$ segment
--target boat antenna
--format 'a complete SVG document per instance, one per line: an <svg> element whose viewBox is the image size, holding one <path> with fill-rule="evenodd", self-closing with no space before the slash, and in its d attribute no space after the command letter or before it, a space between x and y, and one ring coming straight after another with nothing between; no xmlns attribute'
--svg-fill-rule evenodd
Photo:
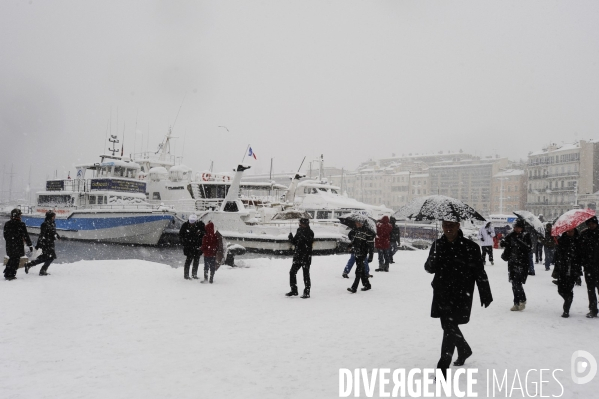
<svg viewBox="0 0 599 399"><path fill-rule="evenodd" d="M107 127L105 135L105 144L104 144L106 148L106 143L108 136L109 129L110 123L110 117L109 120L107 124ZM104 153L104 150L101 152Z"/></svg>
<svg viewBox="0 0 599 399"><path fill-rule="evenodd" d="M306 158L306 157L305 155L301 163L299 168L298 169L298 173L297 171L298 175L304 162Z"/></svg>
<svg viewBox="0 0 599 399"><path fill-rule="evenodd" d="M187 92L186 94L185 94L179 109L176 116L175 121L174 120L172 127L171 125L171 129L173 129L175 125L178 118L178 116L182 107L183 104L186 97Z"/></svg>
<svg viewBox="0 0 599 399"><path fill-rule="evenodd" d="M138 111L137 109L136 116L136 121L134 133L134 144L133 153L135 156L135 147L136 143L137 127L138 115ZM143 137L142 140L143 142Z"/></svg>

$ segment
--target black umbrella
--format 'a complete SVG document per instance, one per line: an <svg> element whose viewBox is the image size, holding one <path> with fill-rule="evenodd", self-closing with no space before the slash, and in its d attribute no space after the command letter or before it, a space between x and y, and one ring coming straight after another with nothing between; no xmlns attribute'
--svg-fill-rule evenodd
<svg viewBox="0 0 599 399"><path fill-rule="evenodd" d="M428 220L442 220L458 222L475 219L475 220L486 221L478 212L468 205L456 199L441 195L433 195L416 199L398 210L394 215L397 220L402 220L409 219L417 221Z"/></svg>
<svg viewBox="0 0 599 399"><path fill-rule="evenodd" d="M341 224L345 225L353 229L355 226L355 222L360 222L369 229L372 233L376 234L376 225L375 220L365 215L357 213L350 213L339 218Z"/></svg>

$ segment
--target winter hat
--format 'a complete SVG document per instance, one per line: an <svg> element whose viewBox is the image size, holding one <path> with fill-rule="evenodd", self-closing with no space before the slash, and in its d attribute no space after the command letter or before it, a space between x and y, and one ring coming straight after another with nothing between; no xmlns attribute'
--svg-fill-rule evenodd
<svg viewBox="0 0 599 399"><path fill-rule="evenodd" d="M22 212L20 209L16 208L12 210L10 214L11 218L12 219L19 218L21 216Z"/></svg>
<svg viewBox="0 0 599 399"><path fill-rule="evenodd" d="M592 223L599 224L598 220L596 216L593 216L593 217L587 220L586 223L587 224Z"/></svg>
<svg viewBox="0 0 599 399"><path fill-rule="evenodd" d="M298 221L302 224L309 225L309 219L306 218L302 218Z"/></svg>
<svg viewBox="0 0 599 399"><path fill-rule="evenodd" d="M49 220L50 219L56 215L54 211L50 210L46 212L45 217L45 218Z"/></svg>
<svg viewBox="0 0 599 399"><path fill-rule="evenodd" d="M524 227L526 226L524 220L520 219L519 219L515 222L514 227L526 228Z"/></svg>
<svg viewBox="0 0 599 399"><path fill-rule="evenodd" d="M191 214L188 219L190 223L195 223L198 219L197 215L195 214Z"/></svg>

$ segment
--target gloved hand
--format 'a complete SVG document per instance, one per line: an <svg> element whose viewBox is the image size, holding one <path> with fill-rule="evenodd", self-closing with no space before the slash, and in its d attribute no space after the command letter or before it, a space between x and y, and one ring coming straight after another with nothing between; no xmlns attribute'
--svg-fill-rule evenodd
<svg viewBox="0 0 599 399"><path fill-rule="evenodd" d="M500 245L502 248L506 246L506 244L505 240L502 239L500 242Z"/></svg>
<svg viewBox="0 0 599 399"><path fill-rule="evenodd" d="M292 240L293 238L292 232L291 234L290 232L288 236L289 240Z"/></svg>
<svg viewBox="0 0 599 399"><path fill-rule="evenodd" d="M581 286L582 283L580 275L576 280L575 283L577 286Z"/></svg>

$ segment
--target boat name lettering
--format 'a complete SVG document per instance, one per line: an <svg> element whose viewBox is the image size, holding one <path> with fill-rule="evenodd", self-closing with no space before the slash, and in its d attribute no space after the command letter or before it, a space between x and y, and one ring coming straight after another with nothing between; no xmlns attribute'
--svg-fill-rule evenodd
<svg viewBox="0 0 599 399"><path fill-rule="evenodd" d="M46 181L46 191L63 191L64 189L64 181L62 180L48 180L50 181Z"/></svg>

